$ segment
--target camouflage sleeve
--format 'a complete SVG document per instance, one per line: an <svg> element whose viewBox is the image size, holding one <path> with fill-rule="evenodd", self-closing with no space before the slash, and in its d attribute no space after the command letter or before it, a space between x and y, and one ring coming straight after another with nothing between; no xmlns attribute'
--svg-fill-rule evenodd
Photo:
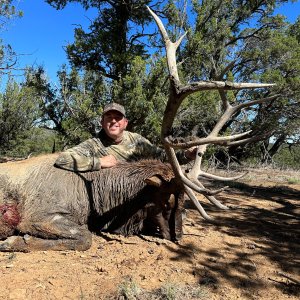
<svg viewBox="0 0 300 300"><path fill-rule="evenodd" d="M99 157L107 155L103 146L95 141L94 139L90 139L80 144L61 153L55 162L55 166L64 169L72 171L77 171L82 172L87 171L100 170L101 166Z"/></svg>

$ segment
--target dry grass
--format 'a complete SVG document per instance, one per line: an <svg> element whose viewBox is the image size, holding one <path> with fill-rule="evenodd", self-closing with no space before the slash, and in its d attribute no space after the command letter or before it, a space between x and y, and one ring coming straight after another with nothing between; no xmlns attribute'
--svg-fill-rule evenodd
<svg viewBox="0 0 300 300"><path fill-rule="evenodd" d="M235 176L241 174L246 174L240 179L236 181L239 182L270 181L275 183L300 184L300 170L294 170L290 169L284 170L284 172L280 169L269 166L265 166L260 168L252 167L238 168L234 168L230 170L218 169L209 169L208 172L219 175L219 176L230 177Z"/></svg>
<svg viewBox="0 0 300 300"><path fill-rule="evenodd" d="M138 286L138 284L131 278L126 278L119 286L118 293L106 299L109 300L180 300L184 299L186 300L199 299L197 300L206 299L211 299L210 286L209 284L203 283L196 285L189 285L187 284L183 285L179 285L176 283L171 282L167 282L163 283L161 287L157 289L150 292Z"/></svg>

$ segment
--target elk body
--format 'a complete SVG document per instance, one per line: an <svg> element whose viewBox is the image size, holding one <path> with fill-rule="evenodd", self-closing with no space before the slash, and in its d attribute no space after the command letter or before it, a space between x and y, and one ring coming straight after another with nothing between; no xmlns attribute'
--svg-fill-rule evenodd
<svg viewBox="0 0 300 300"><path fill-rule="evenodd" d="M164 238L176 240L182 235L181 212L183 205L183 190L174 177L172 170L169 165L156 161L142 161L134 163L124 163L114 168L84 173L76 173L63 170L52 166L58 155L48 155L17 162L4 163L0 165L0 240L0 251L65 250L85 250L89 248L92 240L91 227L95 230L105 230L126 235L139 233L143 230L146 223L158 228Z"/></svg>

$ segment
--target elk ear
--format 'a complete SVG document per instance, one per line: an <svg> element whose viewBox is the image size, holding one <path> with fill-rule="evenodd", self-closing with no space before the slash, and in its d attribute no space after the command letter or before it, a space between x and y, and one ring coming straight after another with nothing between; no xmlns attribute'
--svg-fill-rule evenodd
<svg viewBox="0 0 300 300"><path fill-rule="evenodd" d="M152 176L152 177L145 179L145 183L148 185L150 185L154 186L159 187L161 186L163 182L162 179L161 179L157 176Z"/></svg>

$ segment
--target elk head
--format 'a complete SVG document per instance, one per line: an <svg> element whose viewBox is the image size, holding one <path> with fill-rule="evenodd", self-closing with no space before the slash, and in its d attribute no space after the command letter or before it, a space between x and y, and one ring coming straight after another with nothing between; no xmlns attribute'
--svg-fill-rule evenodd
<svg viewBox="0 0 300 300"><path fill-rule="evenodd" d="M150 13L153 17L159 29L165 45L170 83L170 91L162 123L161 138L164 147L177 179L181 180L186 193L192 201L203 218L212 222L212 219L205 211L194 193L195 192L202 194L213 204L221 209L229 209L219 202L214 196L224 190L226 187L215 191L205 188L198 177L204 177L217 180L226 181L234 180L240 178L241 176L226 178L207 173L201 169L202 158L208 147L211 144L227 146L240 145L262 139L263 136L253 135L251 131L227 136L219 136L221 129L230 119L235 114L243 108L258 104L275 99L280 95L275 95L270 97L246 102L241 104L231 105L227 98L226 91L233 90L264 88L274 86L274 84L254 83L237 83L225 81L221 81L222 75L217 76L220 81L200 81L187 84L182 84L178 74L176 58L176 51L185 36L185 34L180 37L176 42L171 41L165 28L159 17L147 6ZM176 141L171 135L173 122L179 108L183 100L190 94L205 90L216 90L219 92L223 109L222 114L211 132L205 137L201 138L187 139L182 142ZM175 149L186 149L197 145L197 155L193 166L189 172L184 174L179 164L175 154Z"/></svg>

